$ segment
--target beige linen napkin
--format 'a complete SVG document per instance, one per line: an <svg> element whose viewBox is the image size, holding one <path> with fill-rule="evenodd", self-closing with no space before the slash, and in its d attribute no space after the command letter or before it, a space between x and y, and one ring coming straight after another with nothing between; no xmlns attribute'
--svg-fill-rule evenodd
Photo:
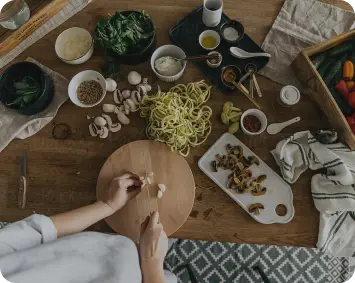
<svg viewBox="0 0 355 283"><path fill-rule="evenodd" d="M286 0L279 14L265 40L262 46L264 50L272 55L272 57L269 62L259 73L281 84L287 85L288 84L301 88L301 84L297 79L290 65L302 49L321 42L332 37L355 28L355 14L351 12L314 0Z"/></svg>
<svg viewBox="0 0 355 283"><path fill-rule="evenodd" d="M37 114L29 116L19 114L16 112L7 108L0 102L0 153L14 138L24 139L33 135L49 123L55 116L60 106L67 100L68 96L67 92L69 81L65 78L52 70L42 65L32 58L27 58L26 61L32 62L38 65L53 78L55 93L52 101L48 107L43 111Z"/></svg>

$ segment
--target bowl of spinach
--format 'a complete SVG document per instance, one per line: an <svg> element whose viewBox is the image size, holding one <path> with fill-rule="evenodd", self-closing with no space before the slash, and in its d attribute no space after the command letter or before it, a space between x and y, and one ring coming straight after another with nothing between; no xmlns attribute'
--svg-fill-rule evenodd
<svg viewBox="0 0 355 283"><path fill-rule="evenodd" d="M49 105L53 98L54 94L54 89L53 82L50 76L45 73L38 65L30 62L20 62L12 65L4 71L0 78L0 100L6 107L14 110L23 115L34 115L44 110Z"/></svg>
<svg viewBox="0 0 355 283"><path fill-rule="evenodd" d="M115 15L108 19L103 18L99 20L95 28L94 41L97 47L104 49L106 56L112 57L118 60L118 62L125 64L138 64L147 60L156 48L156 35L153 23L151 18L146 12L130 11L123 11L121 12L116 12Z"/></svg>

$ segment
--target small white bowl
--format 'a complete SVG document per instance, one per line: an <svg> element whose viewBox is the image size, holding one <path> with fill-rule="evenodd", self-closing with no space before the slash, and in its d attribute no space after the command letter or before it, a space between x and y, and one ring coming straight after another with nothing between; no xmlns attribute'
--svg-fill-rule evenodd
<svg viewBox="0 0 355 283"><path fill-rule="evenodd" d="M240 124L244 133L248 135L258 135L264 132L267 126L267 118L265 114L261 111L257 109L250 109L246 111L245 111L241 117ZM245 129L243 122L244 122L244 118L249 115L252 115L257 117L261 123L261 129L257 132L249 132L249 131Z"/></svg>
<svg viewBox="0 0 355 283"><path fill-rule="evenodd" d="M208 53L208 55L219 55L220 57L220 61L218 63L214 64L212 63L208 60L206 60L207 65L212 68L218 68L221 64L223 59L221 54L220 53L216 51L211 51L213 52Z"/></svg>
<svg viewBox="0 0 355 283"><path fill-rule="evenodd" d="M206 50L212 50L216 49L219 45L221 41L221 37L220 36L216 31L212 30L207 30L203 32L202 32L199 37L199 42L200 46ZM202 45L202 40L207 36L211 36L215 38L216 40L216 46L212 48L207 48Z"/></svg>
<svg viewBox="0 0 355 283"><path fill-rule="evenodd" d="M106 82L103 76L99 73L95 71L91 70L87 70L79 73L73 77L69 84L68 89L68 93L70 98L73 103L80 107L84 108L88 108L93 107L101 103L103 100L106 94L107 90L106 86ZM90 80L94 80L99 82L103 90L103 92L102 96L99 101L94 104L89 105L81 103L77 97L77 89L81 83L85 81L89 81Z"/></svg>
<svg viewBox="0 0 355 283"><path fill-rule="evenodd" d="M151 67L153 71L157 76L160 80L167 82L174 82L181 78L183 74L186 67L186 61L182 61L182 67L181 71L177 74L173 76L164 76L158 73L155 68L155 61L160 58L162 57L169 56L180 59L186 58L186 55L182 49L177 46L173 45L164 45L155 50L156 51L152 54L151 61Z"/></svg>
<svg viewBox="0 0 355 283"><path fill-rule="evenodd" d="M64 31L57 37L55 45L55 50L57 55L63 62L74 65L82 64L83 63L90 59L93 54L94 48L93 40L91 34L86 30L82 28L77 27L73 27ZM87 50L81 54L76 58L72 59L66 59L65 56L65 44L68 37L80 37L87 37L87 41L91 41L91 44L88 50Z"/></svg>

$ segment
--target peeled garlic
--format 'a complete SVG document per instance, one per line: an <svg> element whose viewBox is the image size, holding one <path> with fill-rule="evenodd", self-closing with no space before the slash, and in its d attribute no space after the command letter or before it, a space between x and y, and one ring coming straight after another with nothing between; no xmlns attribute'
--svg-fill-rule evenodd
<svg viewBox="0 0 355 283"><path fill-rule="evenodd" d="M108 78L104 81L106 81L106 87L107 91L112 92L117 88L117 84L113 79L109 78Z"/></svg>
<svg viewBox="0 0 355 283"><path fill-rule="evenodd" d="M157 198L160 199L162 198L163 194L163 193L160 189L157 194Z"/></svg>
<svg viewBox="0 0 355 283"><path fill-rule="evenodd" d="M126 125L130 123L130 120L129 119L123 112L116 108L115 114L116 112L118 119L122 124Z"/></svg>
<svg viewBox="0 0 355 283"><path fill-rule="evenodd" d="M130 111L135 112L133 111L137 111L137 107L135 103L134 103L132 99L128 98L130 99L128 99L125 101L126 103L129 107Z"/></svg>
<svg viewBox="0 0 355 283"><path fill-rule="evenodd" d="M95 118L94 123L98 126L102 127L106 125L106 120L103 118L98 116L98 117Z"/></svg>
<svg viewBox="0 0 355 283"><path fill-rule="evenodd" d="M140 84L140 83L142 79L141 75L137 72L135 71L131 71L128 75L128 82L132 85L136 85Z"/></svg>
<svg viewBox="0 0 355 283"><path fill-rule="evenodd" d="M103 104L102 108L104 112L109 113L113 113L116 107L116 105L110 104Z"/></svg>
<svg viewBox="0 0 355 283"><path fill-rule="evenodd" d="M123 103L124 107L124 111L126 115L129 115L130 111L130 108L128 103L126 102L128 101L124 101L124 105Z"/></svg>
<svg viewBox="0 0 355 283"><path fill-rule="evenodd" d="M158 186L159 190L163 192L163 194L166 190L166 186L163 184L158 184Z"/></svg>

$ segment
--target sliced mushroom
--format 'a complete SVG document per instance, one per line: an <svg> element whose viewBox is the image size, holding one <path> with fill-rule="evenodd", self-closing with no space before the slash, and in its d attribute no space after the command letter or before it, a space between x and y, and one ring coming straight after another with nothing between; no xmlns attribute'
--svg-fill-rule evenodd
<svg viewBox="0 0 355 283"><path fill-rule="evenodd" d="M146 95L147 94L147 90L146 87L142 84L141 84L137 86L137 89L142 96Z"/></svg>
<svg viewBox="0 0 355 283"><path fill-rule="evenodd" d="M122 95L124 99L128 99L130 97L131 93L131 91L129 90L123 90L122 93Z"/></svg>
<svg viewBox="0 0 355 283"><path fill-rule="evenodd" d="M140 103L141 99L141 97L138 91L135 90L131 92L131 99L137 107Z"/></svg>
<svg viewBox="0 0 355 283"><path fill-rule="evenodd" d="M254 196L258 196L265 195L267 191L267 188L263 187L262 188L260 184L257 184L253 190L251 191Z"/></svg>
<svg viewBox="0 0 355 283"><path fill-rule="evenodd" d="M100 130L100 138L101 138L103 139L108 137L109 131L107 127L102 127Z"/></svg>
<svg viewBox="0 0 355 283"><path fill-rule="evenodd" d="M124 125L126 125L130 123L130 121L128 117L121 111L118 109L117 108L115 112L117 115L118 119L120 122L121 123Z"/></svg>
<svg viewBox="0 0 355 283"><path fill-rule="evenodd" d="M214 172L218 172L217 165L217 163L214 159L211 164L212 170Z"/></svg>
<svg viewBox="0 0 355 283"><path fill-rule="evenodd" d="M122 127L123 126L119 123L115 123L117 124L112 124L112 125L109 130L114 133L120 131Z"/></svg>
<svg viewBox="0 0 355 283"><path fill-rule="evenodd" d="M254 156L250 156L249 158L248 156L248 160L250 164L250 165L255 164L259 166L260 164L259 160Z"/></svg>
<svg viewBox="0 0 355 283"><path fill-rule="evenodd" d="M143 78L142 83L143 85L147 85L148 83L148 78Z"/></svg>
<svg viewBox="0 0 355 283"><path fill-rule="evenodd" d="M259 183L260 183L264 182L267 178L267 176L265 175L260 175L257 179L256 177L256 182Z"/></svg>
<svg viewBox="0 0 355 283"><path fill-rule="evenodd" d="M98 136L98 127L93 123L92 122L89 126L89 131L92 137L94 137Z"/></svg>
<svg viewBox="0 0 355 283"><path fill-rule="evenodd" d="M105 114L102 114L102 117L106 120L108 128L109 129L110 129L113 123L112 124L112 120L111 117Z"/></svg>
<svg viewBox="0 0 355 283"><path fill-rule="evenodd" d="M116 105L110 104L103 104L102 108L104 112L109 113L113 113L116 107Z"/></svg>
<svg viewBox="0 0 355 283"><path fill-rule="evenodd" d="M232 146L229 144L226 145L226 150L228 154L232 154Z"/></svg>
<svg viewBox="0 0 355 283"><path fill-rule="evenodd" d="M257 204L252 204L249 208L249 212L252 213L256 214L254 215L258 215L260 214L260 210L264 209L264 205L260 203L255 203Z"/></svg>
<svg viewBox="0 0 355 283"><path fill-rule="evenodd" d="M143 85L145 86L147 92L150 92L152 88L151 85L147 84Z"/></svg>
<svg viewBox="0 0 355 283"><path fill-rule="evenodd" d="M94 123L98 126L102 127L106 125L107 122L106 121L103 117L99 117L99 116L95 118Z"/></svg>
<svg viewBox="0 0 355 283"><path fill-rule="evenodd" d="M237 154L236 154L239 159L241 159L244 155L243 148L242 147L238 145L237 147L236 145L236 148Z"/></svg>
<svg viewBox="0 0 355 283"><path fill-rule="evenodd" d="M124 107L124 111L126 115L129 115L130 111L130 108L127 102L128 101L124 101L124 105L123 103Z"/></svg>
<svg viewBox="0 0 355 283"><path fill-rule="evenodd" d="M122 103L124 99L122 94L119 89L116 89L113 93L114 102L117 104L121 104Z"/></svg>

